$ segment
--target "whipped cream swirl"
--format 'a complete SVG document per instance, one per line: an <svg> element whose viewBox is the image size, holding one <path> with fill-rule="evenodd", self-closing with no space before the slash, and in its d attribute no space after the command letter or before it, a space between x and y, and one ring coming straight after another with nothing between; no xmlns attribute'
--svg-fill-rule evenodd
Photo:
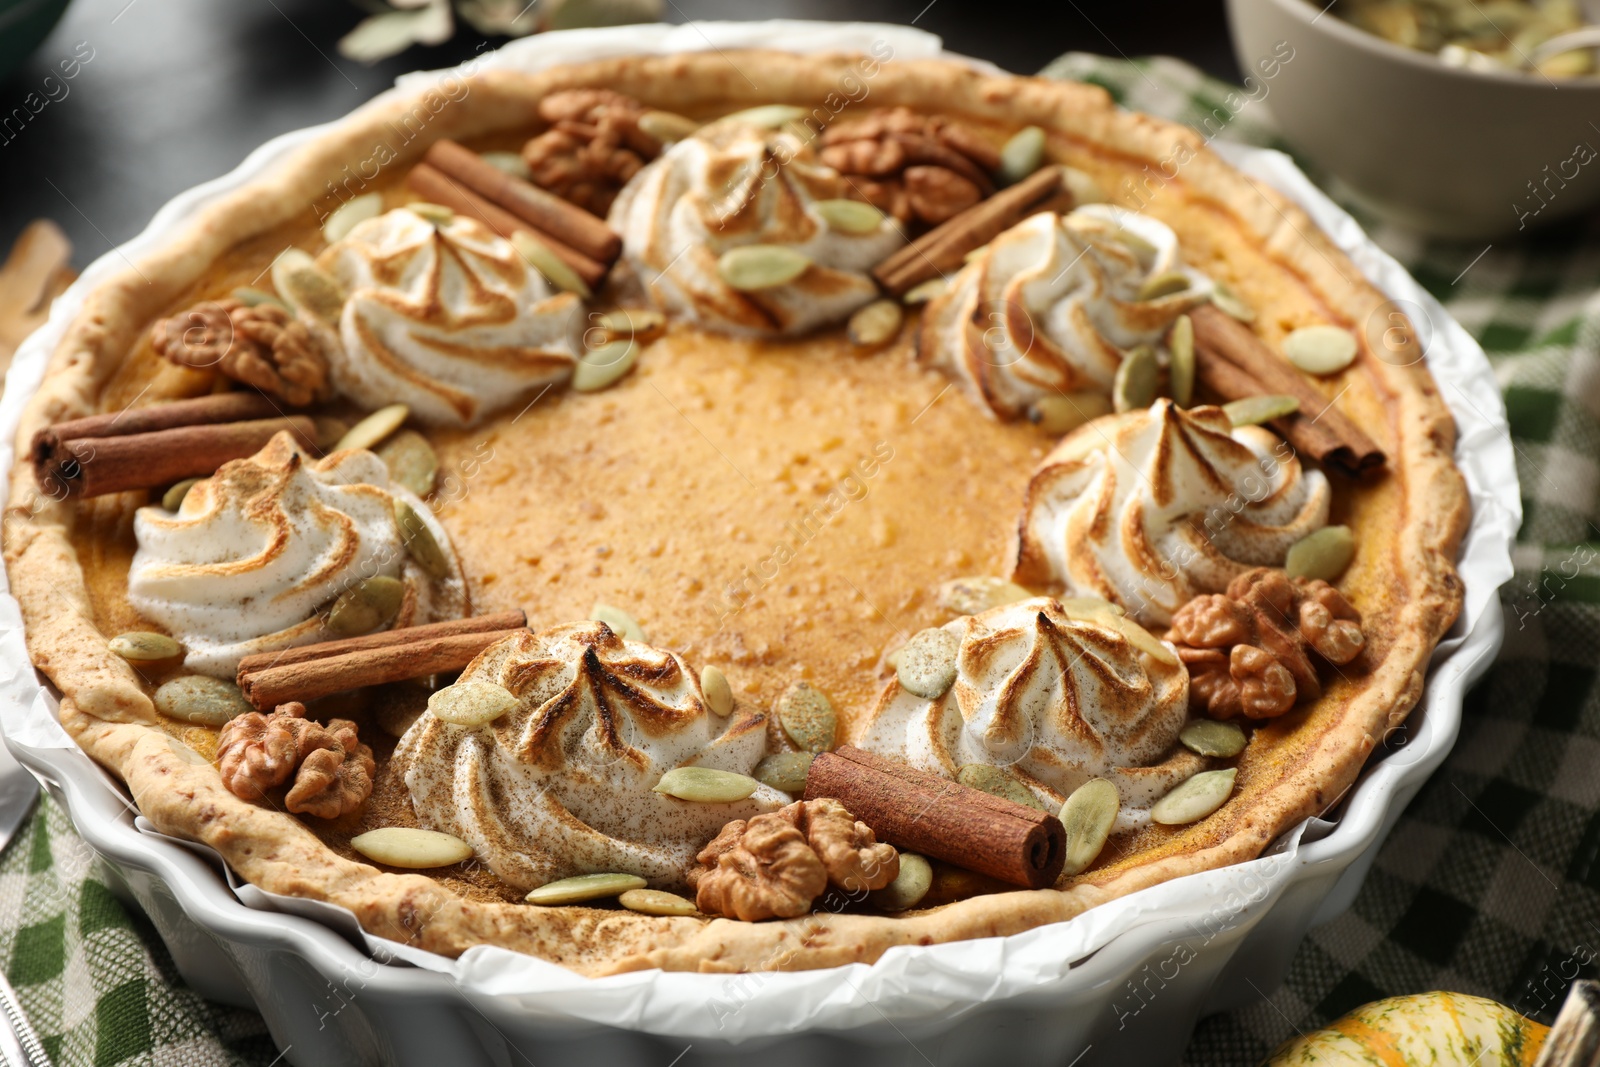
<svg viewBox="0 0 1600 1067"><path fill-rule="evenodd" d="M1006 768L1052 813L1079 786L1096 776L1116 784L1125 804L1119 830L1142 824L1149 806L1204 763L1176 742L1187 717L1188 674L1180 664L1168 665L1140 652L1122 633L1095 619L1068 615L1059 601L1039 596L954 620L943 627L960 638L956 678L950 690L934 701L918 697L891 680L868 718L857 727L854 744L944 777L954 778L961 767L975 764Z"/></svg>
<svg viewBox="0 0 1600 1067"><path fill-rule="evenodd" d="M517 401L532 390L566 380L580 352L582 302L575 294L556 291L509 243L475 220L459 215L439 225L410 210L397 209L361 223L319 255L318 264L336 279L347 296L335 334L330 324L310 322L330 357L333 381L340 392L368 409L402 401L424 423L466 427Z"/></svg>
<svg viewBox="0 0 1600 1067"><path fill-rule="evenodd" d="M923 320L920 355L953 376L970 396L1002 419L1016 419L1041 397L1086 390L1109 391L1125 351L1147 343L1163 354L1162 338L1179 315L1207 299L1212 285L1204 275L1181 264L1176 234L1154 218L1107 205L1093 203L1064 216L1039 212L999 235L956 275L948 289L931 303ZM1162 275L1184 275L1190 284L1182 291L1140 300L1141 286Z"/></svg>
<svg viewBox="0 0 1600 1067"><path fill-rule="evenodd" d="M1094 420L1065 437L1040 464L1026 488L1012 578L1031 588L1059 584L1072 594L1110 599L1145 625L1168 625L1174 612L1198 594L1222 591L1235 576L1252 567L1281 565L1290 546L1327 523L1331 487L1322 472L1303 468L1292 448L1265 427L1233 425L1220 407L1181 408L1162 398L1147 409Z"/></svg>
<svg viewBox="0 0 1600 1067"><path fill-rule="evenodd" d="M401 740L395 754L421 824L465 839L498 877L516 887L531 888L557 878L596 872L634 873L660 886L680 886L697 853L728 821L776 810L792 798L765 785L745 800L728 804L692 803L652 791L664 773L679 766L698 766L749 774L765 752L766 717L738 712L724 719L710 711L695 675L678 655L620 637L602 623L589 622L512 635L486 650L463 672L460 679L498 683L518 698L515 707L493 722L475 728L445 723L426 711Z"/></svg>
<svg viewBox="0 0 1600 1067"><path fill-rule="evenodd" d="M144 617L161 625L184 645L189 670L232 680L241 657L331 639L318 612L354 583L377 574L401 579L406 589L394 628L457 617L467 611L467 589L445 530L422 501L390 479L383 461L367 450L344 450L313 462L303 454L290 434L284 431L253 456L223 464L214 475L193 485L176 514L156 505L139 508L133 521L137 548L128 574L129 601ZM446 555L449 573L435 581L409 556L395 517L395 504L403 499L423 520Z"/></svg>
<svg viewBox="0 0 1600 1067"><path fill-rule="evenodd" d="M624 236L624 254L657 306L720 332L765 336L794 335L841 320L879 295L869 270L905 242L904 235L892 217L865 234L832 229L814 207L819 201L848 198L850 186L836 171L819 162L811 145L794 136L731 120L714 123L673 146L639 172L620 193L610 213L610 225ZM789 283L753 291L735 290L718 275L718 257L732 249L751 244L783 245L803 253L812 265Z"/></svg>

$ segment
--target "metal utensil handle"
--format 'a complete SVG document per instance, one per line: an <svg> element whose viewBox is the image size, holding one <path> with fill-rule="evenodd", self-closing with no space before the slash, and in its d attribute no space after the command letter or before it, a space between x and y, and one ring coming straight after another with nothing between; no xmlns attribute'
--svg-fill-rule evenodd
<svg viewBox="0 0 1600 1067"><path fill-rule="evenodd" d="M1600 1064L1600 982L1586 980L1575 983L1571 988L1539 1057L1535 1062L1535 1067L1593 1067Z"/></svg>
<svg viewBox="0 0 1600 1067"><path fill-rule="evenodd" d="M0 976L0 1005L3 1009L11 1028L19 1042L30 1067L51 1067L50 1062L31 1024L23 1013L17 1001L15 991L4 978Z"/></svg>

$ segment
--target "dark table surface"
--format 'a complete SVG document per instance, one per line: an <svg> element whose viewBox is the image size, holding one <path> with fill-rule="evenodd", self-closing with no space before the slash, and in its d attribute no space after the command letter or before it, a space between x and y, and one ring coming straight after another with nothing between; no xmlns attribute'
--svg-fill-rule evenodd
<svg viewBox="0 0 1600 1067"><path fill-rule="evenodd" d="M0 254L35 216L55 219L72 238L78 268L139 231L157 209L174 194L231 169L253 148L278 133L336 118L388 87L399 73L460 63L481 48L485 39L464 27L444 46L417 48L369 68L338 56L335 42L363 16L354 5L333 0L78 0L30 61L0 83L0 114L11 114L66 58L90 56L74 79L22 128L0 132ZM1162 53L1180 56L1219 76L1237 79L1219 0L1060 0L1048 6L951 0L785 0L757 5L737 0L666 0L670 20L776 17L908 22L943 36L950 48L1029 74L1068 49L1131 56Z"/></svg>

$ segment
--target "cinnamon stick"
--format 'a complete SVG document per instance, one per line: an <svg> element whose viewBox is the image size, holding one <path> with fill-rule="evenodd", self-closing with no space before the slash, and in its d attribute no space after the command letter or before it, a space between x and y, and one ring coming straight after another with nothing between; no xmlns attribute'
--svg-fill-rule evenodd
<svg viewBox="0 0 1600 1067"><path fill-rule="evenodd" d="M443 205L458 213L478 220L503 237L509 238L519 230L529 231L578 274L593 289L600 285L608 271L608 267L550 235L537 230L528 223L469 189L461 183L426 163L417 163L407 176L406 184L429 201Z"/></svg>
<svg viewBox="0 0 1600 1067"><path fill-rule="evenodd" d="M242 666L235 679L244 696L259 710L269 710L287 701L306 701L330 694L464 668L485 649L521 628L492 631L459 633L363 649L246 672Z"/></svg>
<svg viewBox="0 0 1600 1067"><path fill-rule="evenodd" d="M1300 411L1272 424L1299 451L1355 477L1382 468L1387 460L1380 447L1288 361L1270 350L1250 328L1214 306L1206 304L1189 312L1195 333L1196 376L1203 387L1228 401L1250 396L1276 394L1293 396L1300 401Z"/></svg>
<svg viewBox="0 0 1600 1067"><path fill-rule="evenodd" d="M1060 820L1046 813L918 770L851 745L816 756L808 771L805 799L836 798L882 841L1014 884L1036 889L1052 886L1064 867L1065 829Z"/></svg>
<svg viewBox="0 0 1600 1067"><path fill-rule="evenodd" d="M621 237L600 218L578 206L490 164L479 155L451 140L441 140L432 145L424 157L425 162L485 199L507 210L547 240L552 238L593 259L607 265L615 261L621 250Z"/></svg>
<svg viewBox="0 0 1600 1067"><path fill-rule="evenodd" d="M280 406L264 395L251 391L234 391L99 414L61 422L39 431L34 438L36 450L40 441L63 440L86 437L107 437L149 432L183 426L263 419L282 414Z"/></svg>
<svg viewBox="0 0 1600 1067"><path fill-rule="evenodd" d="M1003 231L1041 210L1070 208L1070 195L1066 191L1060 166L1045 166L1028 177L969 208L897 251L874 267L872 273L881 286L892 295L900 296L922 282L960 268L967 253L986 244Z"/></svg>
<svg viewBox="0 0 1600 1067"><path fill-rule="evenodd" d="M238 669L240 675L257 672L262 670L373 649L410 644L443 637L516 630L526 627L526 615L521 609L380 632L360 636L305 645L273 652L252 654L241 659Z"/></svg>
<svg viewBox="0 0 1600 1067"><path fill-rule="evenodd" d="M313 421L304 415L244 421L180 426L148 432L90 437L35 439L33 459L37 483L52 496L94 497L117 492L152 489L187 478L212 475L224 462L254 455L278 433L288 431L299 437L304 448L315 449L316 433Z"/></svg>

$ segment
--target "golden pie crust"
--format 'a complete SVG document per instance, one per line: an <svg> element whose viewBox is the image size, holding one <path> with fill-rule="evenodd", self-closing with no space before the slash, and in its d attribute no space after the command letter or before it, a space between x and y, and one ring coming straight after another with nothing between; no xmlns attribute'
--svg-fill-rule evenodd
<svg viewBox="0 0 1600 1067"><path fill-rule="evenodd" d="M1167 879L1248 859L1301 819L1324 812L1349 788L1374 745L1401 722L1420 697L1427 658L1460 609L1462 588L1453 563L1469 516L1465 487L1451 460L1455 426L1424 366L1394 366L1365 349L1352 370L1323 387L1389 454L1389 474L1359 485L1340 478L1334 518L1355 530L1360 555L1339 584L1367 620L1367 671L1334 678L1322 699L1261 727L1239 762L1238 792L1218 813L1188 828L1153 827L1114 842L1110 861L1051 890L992 892L899 916L823 912L770 923L655 917L601 908L524 906L446 879L377 870L285 813L248 803L224 790L201 735L182 745L153 712L147 683L107 648L107 637L136 624L111 576L127 571L135 493L68 506L41 494L26 463L14 467L3 542L11 587L22 607L31 657L61 691L61 723L89 754L120 777L156 828L213 846L242 877L265 889L347 906L369 932L452 957L479 943L526 951L591 976L647 968L712 971L813 968L876 960L888 947L1009 934L1070 918L1097 904ZM434 139L448 137L482 148L517 145L545 93L571 87L608 87L664 109L702 117L779 101L837 111L841 84L870 87L862 107L900 106L957 116L1001 134L1032 123L1048 130L1051 157L1093 174L1115 202L1150 213L1174 227L1189 262L1239 292L1259 313L1256 327L1270 344L1298 325L1333 321L1360 334L1387 302L1297 206L1224 164L1191 129L1117 109L1102 90L1081 84L987 75L947 61L876 62L859 57L740 52L595 61L534 74L484 72L447 95L436 89L384 95L285 159L268 174L205 208L163 249L92 291L68 329L20 426L18 455L41 426L107 409L202 391L207 380L159 364L143 339L152 321L191 299L239 284L221 265L266 261L288 242L315 242L315 205L326 211L332 189L387 144L379 185L394 182ZM995 535L925 583L997 568L1015 513L978 465L953 482L924 485L926 516L979 508ZM741 695L766 707L799 659L844 646L835 626L833 643L797 632L792 656L780 630L761 635L765 649L743 649ZM484 584L474 553L494 550L445 512L483 611L516 605L519 592L548 612L587 613L525 578ZM957 391L937 402L977 427L971 434L1017 462L1017 490L1046 442L1024 443L1027 428L994 426ZM855 660L816 667L847 708L866 711L883 670L877 647L856 645ZM683 351L748 361L761 343L697 337ZM808 344L843 368L842 343L830 333L779 353L779 359L803 358ZM902 352L887 354L905 368L902 407L933 386ZM665 645L694 646L699 619L661 619ZM641 558L602 560L593 581L633 582ZM890 608L905 622L935 623L933 604L912 597ZM519 465L534 462L503 435L510 471L485 484L514 484ZM650 586L663 608L687 593L663 580ZM574 596L594 598L581 573L566 574ZM433 435L447 457L471 439ZM704 640L689 662L721 652ZM421 130L400 147L396 131ZM755 86L739 71L760 71Z"/></svg>

